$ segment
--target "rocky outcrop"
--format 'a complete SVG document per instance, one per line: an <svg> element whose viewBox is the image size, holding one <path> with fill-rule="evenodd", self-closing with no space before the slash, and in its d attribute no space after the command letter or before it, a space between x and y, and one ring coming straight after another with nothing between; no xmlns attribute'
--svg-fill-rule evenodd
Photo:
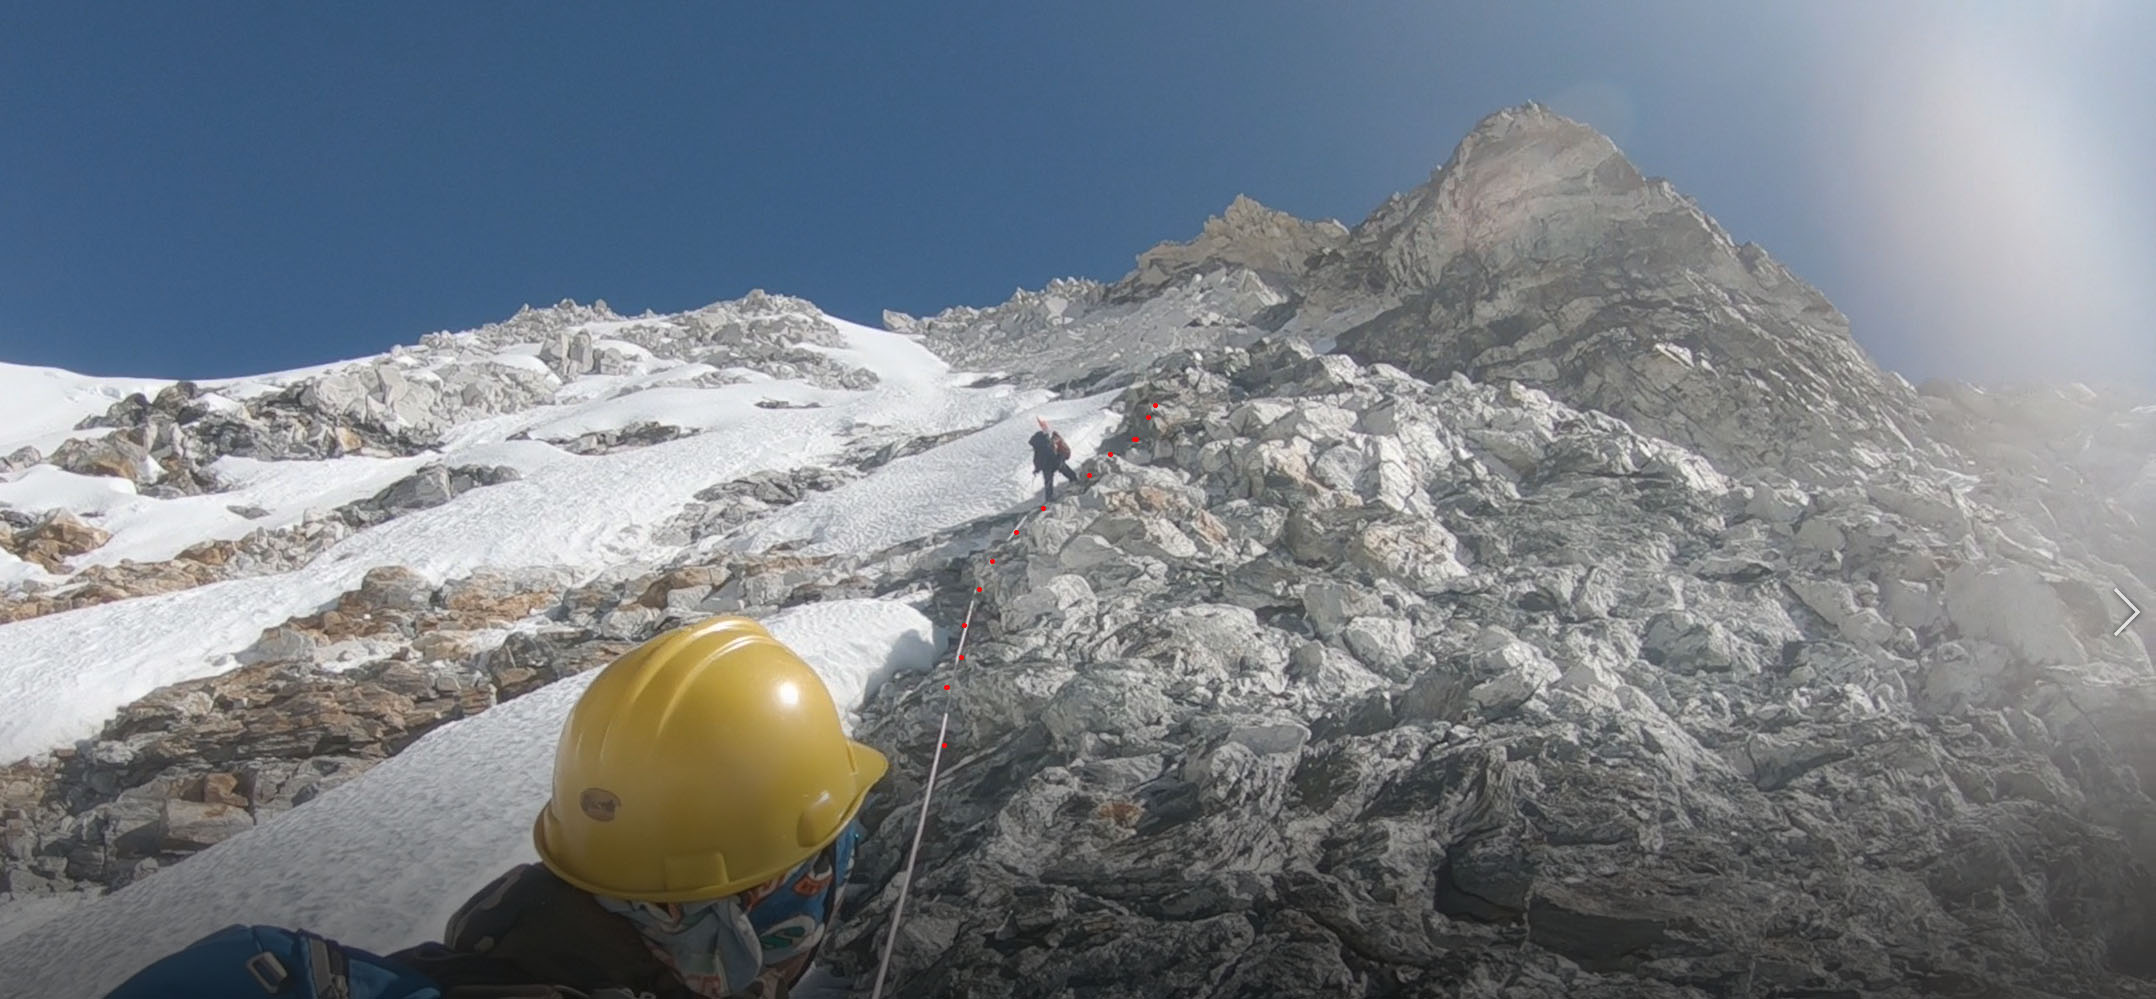
<svg viewBox="0 0 2156 999"><path fill-rule="evenodd" d="M359 586L322 612L269 628L226 674L160 689L122 709L96 738L46 760L21 761L0 771L0 875L17 895L116 888L153 873L364 772L438 726L609 661L629 646L584 628L549 625L511 634L508 627L559 605L566 579L556 570L484 571L437 587L406 569L386 567L370 571Z"/></svg>
<svg viewBox="0 0 2156 999"><path fill-rule="evenodd" d="M156 482L157 473L148 451L137 442L122 434L112 434L101 437L70 439L58 447L50 457L50 463L67 471L82 475L122 478L142 485Z"/></svg>
<svg viewBox="0 0 2156 999"><path fill-rule="evenodd" d="M354 426L307 404L313 381L242 401L182 381L166 387L153 399L138 392L117 401L105 413L85 419L78 429L112 428L103 436L68 439L46 461L78 474L126 477L145 495L161 498L216 492L223 488L210 466L220 457L229 456L267 460L309 460L363 453L384 456L417 453L426 443L403 430L393 432L371 425ZM333 395L354 375L337 374L324 377Z"/></svg>
<svg viewBox="0 0 2156 999"><path fill-rule="evenodd" d="M65 510L55 510L18 529L0 525L0 549L55 573L64 572L66 560L96 550L110 540L110 532L86 523ZM4 612L0 612L0 620L5 620Z"/></svg>
<svg viewBox="0 0 2156 999"><path fill-rule="evenodd" d="M368 570L356 587L316 614L300 617L268 629L238 657L241 662L322 664L396 656L407 650L423 661L460 660L490 644L485 634L555 605L568 579L557 569L483 570L440 587L407 568L386 566Z"/></svg>
<svg viewBox="0 0 2156 999"><path fill-rule="evenodd" d="M188 547L169 560L144 564L126 559L114 564L88 566L54 583L27 583L0 604L0 624L137 597L191 588L223 580L289 571L303 565L353 531L350 523L338 517L312 517L290 527L256 530L235 541L211 540Z"/></svg>
<svg viewBox="0 0 2156 999"><path fill-rule="evenodd" d="M717 613L769 614L796 604L884 592L949 568L929 553L938 541L847 561L776 554L731 556L722 562L609 573L572 587L558 569L486 570L436 586L409 569L378 567L326 609L267 629L224 675L163 688L124 708L96 737L46 760L22 761L0 771L0 890L22 895L108 890L140 879L359 775L437 727L610 661L661 630Z"/></svg>
<svg viewBox="0 0 2156 999"><path fill-rule="evenodd" d="M810 493L830 490L858 478L863 471L844 459L830 467L819 466L789 470L762 472L700 490L695 496L695 501L655 532L654 539L664 544L687 545L746 526L753 517L779 509ZM878 456L874 453L857 457L866 461Z"/></svg>
<svg viewBox="0 0 2156 999"><path fill-rule="evenodd" d="M1969 549L1948 507L1727 476L1702 457L1517 384L1423 383L1395 369L1274 345L1170 359L1123 398L1138 445L1088 464L1096 483L968 562L937 618L955 621L975 584L982 588L964 660L943 666L934 685L881 691L863 737L896 753L894 779L861 862L872 885L902 865L939 716L951 710L950 742L894 963L895 995L1032 995L1088 987L1214 995L1422 994L1482 981L1489 995L2145 995L2156 945L2156 808L2134 780L2133 732L2154 730L2146 652L2080 622L2073 593L2097 580ZM866 967L881 946L895 892L883 891L841 930L838 960ZM2076 716L2062 684L2111 688L2111 714Z"/></svg>
<svg viewBox="0 0 2156 999"><path fill-rule="evenodd" d="M1200 272L1237 268L1247 269L1270 281L1296 282L1306 275L1309 261L1344 244L1349 231L1337 221L1307 222L1286 213L1272 210L1240 194L1221 215L1207 219L1198 237L1186 243L1163 243L1139 255L1135 271L1109 290L1111 298L1139 299Z"/></svg>
<svg viewBox="0 0 2156 999"><path fill-rule="evenodd" d="M364 529L408 513L439 506L468 491L521 479L521 473L511 466L460 466L453 468L439 464L426 466L366 499L352 502L336 509L335 515L355 529Z"/></svg>
<svg viewBox="0 0 2156 999"><path fill-rule="evenodd" d="M559 377L566 381L597 370L598 361L591 335L584 331L558 331L546 340L538 357Z"/></svg>
<svg viewBox="0 0 2156 999"><path fill-rule="evenodd" d="M392 358L384 361L345 369L297 386L293 401L336 424L361 428L385 435L432 442L455 423L480 416L522 410L551 398L561 380L549 374L491 364L456 362L428 366L416 376L407 370L406 359Z"/></svg>
<svg viewBox="0 0 2156 999"><path fill-rule="evenodd" d="M631 373L645 359L706 363L723 372L753 372L777 378L801 378L823 388L858 389L876 384L876 374L815 348L844 346L845 341L811 302L757 290L739 300L663 317L647 313L638 320L622 320L600 302L589 308L566 301L549 309L525 309L509 320L466 333L431 335L422 344L433 352L478 358L504 348L537 345L537 357L563 382L586 376ZM604 323L603 334L588 327Z"/></svg>
<svg viewBox="0 0 2156 999"><path fill-rule="evenodd" d="M698 431L674 425L647 421L634 423L617 429L587 432L574 437L550 442L571 453L590 456L607 454L649 446L694 435Z"/></svg>
<svg viewBox="0 0 2156 999"><path fill-rule="evenodd" d="M129 706L84 750L61 753L50 766L14 765L5 775L0 808L15 848L0 864L10 877L34 879L32 893L123 886L359 775L438 725L485 709L498 699L535 689L528 681L503 690L486 669L458 663L386 659L341 672L326 672L298 663L266 663L238 668L213 679L167 687ZM517 665L503 668L521 680L540 675L529 639L518 647ZM557 676L602 664L617 648L594 648L573 670L549 664L545 675Z"/></svg>

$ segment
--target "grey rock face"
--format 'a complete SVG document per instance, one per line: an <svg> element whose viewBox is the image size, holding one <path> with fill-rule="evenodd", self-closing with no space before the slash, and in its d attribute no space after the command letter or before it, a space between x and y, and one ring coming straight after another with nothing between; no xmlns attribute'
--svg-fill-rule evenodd
<svg viewBox="0 0 2156 999"><path fill-rule="evenodd" d="M591 335L587 332L579 331L573 334L564 331L556 333L547 340L539 356L557 375L565 379L573 378L594 371L598 363Z"/></svg>
<svg viewBox="0 0 2156 999"><path fill-rule="evenodd" d="M2124 646L2082 646L2118 664L2059 671L2070 610L2074 573L2044 579L1996 554L1971 555L1957 520L1932 507L1845 491L1825 503L1846 542L1835 561L1797 537L1809 498L1724 477L1708 460L1534 392L1455 378L1434 385L1274 343L1166 360L1122 398L1141 446L1087 463L1095 483L967 564L956 590L983 589L965 660L938 670L949 694L887 687L865 709L866 737L899 761L862 863L872 885L903 863L935 724L947 704L954 728L894 966L897 995L1234 994L1717 995L2148 994L2137 955L2154 942L2156 806L2114 775L2138 753L2126 718L2154 719L2145 656ZM884 890L842 928L834 961L866 965L881 944L894 893ZM1414 530L1416 559L1349 556L1379 527ZM2101 676L2114 713L2072 722L2057 709ZM1325 454L1377 456L1332 467Z"/></svg>

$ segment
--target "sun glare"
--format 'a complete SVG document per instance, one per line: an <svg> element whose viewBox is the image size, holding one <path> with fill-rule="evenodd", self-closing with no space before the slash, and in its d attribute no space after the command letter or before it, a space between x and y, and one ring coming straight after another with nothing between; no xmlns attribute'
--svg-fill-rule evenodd
<svg viewBox="0 0 2156 999"><path fill-rule="evenodd" d="M2040 377L2052 357L2101 358L2110 366L2147 366L2152 354L2139 318L2146 310L2142 280L2153 265L2118 206L2138 204L2142 194L2125 179L2101 124L2107 109L2068 87L2074 36L2084 36L2102 12L2100 4L2080 3L2035 37L1998 18L1926 23L1895 50L1897 58L1872 65L1867 105L1845 134L1848 145L1827 150L1825 168L1843 173L1849 216L1836 224L1849 251L1868 263L1875 281L1890 283L1905 299L1925 304L1909 320L1927 355L1954 357L1974 377Z"/></svg>

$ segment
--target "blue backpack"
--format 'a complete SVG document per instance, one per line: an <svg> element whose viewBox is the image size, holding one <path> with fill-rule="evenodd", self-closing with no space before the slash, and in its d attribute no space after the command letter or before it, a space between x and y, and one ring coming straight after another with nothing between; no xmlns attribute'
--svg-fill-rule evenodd
<svg viewBox="0 0 2156 999"><path fill-rule="evenodd" d="M105 999L244 999L279 996L283 999L442 999L445 991L425 975L398 966L377 954L340 945L316 934L274 927L235 924L203 938L145 968L109 994Z"/></svg>

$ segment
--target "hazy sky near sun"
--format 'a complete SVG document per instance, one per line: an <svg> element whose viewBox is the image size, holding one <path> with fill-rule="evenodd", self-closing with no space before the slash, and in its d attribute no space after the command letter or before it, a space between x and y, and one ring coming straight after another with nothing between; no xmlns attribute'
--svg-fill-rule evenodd
<svg viewBox="0 0 2156 999"><path fill-rule="evenodd" d="M848 319L992 303L1058 276L1119 277L1154 242L1187 238L1239 193L1304 216L1358 221L1391 193L1420 184L1483 114L1534 98L1603 129L1649 174L1670 178L1742 240L1756 241L1835 299L1874 358L1912 377L2077 379L2156 386L2156 67L2156 5L2135 0L1518 3L1095 0L1066 6L965 0L928 5L284 4L251 0L210 5L116 2L0 8L0 359L101 373L202 377L284 368L378 352L436 329L465 329L562 298L603 298L621 312L688 309L759 288L803 296Z"/></svg>

